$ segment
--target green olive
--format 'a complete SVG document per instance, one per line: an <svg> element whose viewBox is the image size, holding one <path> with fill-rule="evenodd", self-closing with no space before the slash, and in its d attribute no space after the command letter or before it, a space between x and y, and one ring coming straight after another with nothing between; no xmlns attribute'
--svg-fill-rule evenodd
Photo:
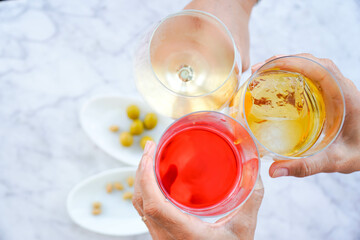
<svg viewBox="0 0 360 240"><path fill-rule="evenodd" d="M141 148L144 149L147 141L153 141L153 138L149 136L145 136L141 138L140 143Z"/></svg>
<svg viewBox="0 0 360 240"><path fill-rule="evenodd" d="M140 110L138 106L134 105L129 105L127 108L127 114L129 118L134 120L139 118L140 114Z"/></svg>
<svg viewBox="0 0 360 240"><path fill-rule="evenodd" d="M157 120L157 115L154 113L150 113L146 114L146 115L144 119L144 124L145 128L149 130L154 128L157 124L158 118Z"/></svg>
<svg viewBox="0 0 360 240"><path fill-rule="evenodd" d="M144 130L144 126L142 121L138 119L137 119L133 121L130 127L130 133L133 135L140 135Z"/></svg>
<svg viewBox="0 0 360 240"><path fill-rule="evenodd" d="M128 147L132 145L133 143L133 136L128 132L122 132L120 135L120 142L123 146Z"/></svg>

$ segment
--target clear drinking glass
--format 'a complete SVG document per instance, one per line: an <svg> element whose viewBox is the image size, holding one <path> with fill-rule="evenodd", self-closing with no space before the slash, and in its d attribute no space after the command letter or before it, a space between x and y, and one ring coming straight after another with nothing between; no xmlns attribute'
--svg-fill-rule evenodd
<svg viewBox="0 0 360 240"><path fill-rule="evenodd" d="M296 159L311 156L327 148L337 137L342 127L345 115L345 105L343 93L335 77L323 66L314 60L298 56L285 56L271 60L258 69L242 86L230 104L230 115L240 121L247 127L258 144L260 154L272 157L276 159Z"/></svg>
<svg viewBox="0 0 360 240"><path fill-rule="evenodd" d="M154 171L160 189L167 199L177 207L186 212L196 216L210 217L225 214L242 204L249 197L253 190L259 174L259 157L256 145L248 131L236 120L222 113L209 111L190 113L179 119L169 126L161 138L158 145L154 160Z"/></svg>
<svg viewBox="0 0 360 240"><path fill-rule="evenodd" d="M238 88L239 71L242 67L241 60L230 32L218 18L208 13L195 10L185 10L178 13L171 15L160 21L150 33L146 35L140 45L135 58L135 68L136 84L139 91L152 108L161 114L173 118L177 118L194 111L209 110L221 110L226 107Z"/></svg>

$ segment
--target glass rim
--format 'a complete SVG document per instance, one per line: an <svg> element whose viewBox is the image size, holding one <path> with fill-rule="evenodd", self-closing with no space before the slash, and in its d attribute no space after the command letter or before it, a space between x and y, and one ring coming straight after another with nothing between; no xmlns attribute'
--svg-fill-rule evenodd
<svg viewBox="0 0 360 240"><path fill-rule="evenodd" d="M171 14L160 20L156 25L153 31L152 31L148 46L148 62L149 60L151 70L157 81L171 93L175 95L180 96L185 98L189 98L202 97L210 95L218 90L228 82L231 76L234 71L236 64L236 56L238 53L236 45L233 37L231 33L227 27L219 18L212 14L201 10L190 9L186 9L180 11L176 13ZM222 26L225 31L230 39L232 43L233 49L233 63L228 75L222 83L217 87L210 92L199 95L185 95L174 91L169 88L160 80L153 67L151 59L151 44L154 36L160 26L167 20L177 16L186 15L192 15L190 14L201 16L199 15L204 15L213 19ZM242 66L241 58L239 58L238 65Z"/></svg>
<svg viewBox="0 0 360 240"><path fill-rule="evenodd" d="M341 87L338 81L334 75L324 66L318 62L312 59L306 57L295 55L285 55L287 56L283 56L275 58L265 63L254 72L249 78L246 84L246 88L244 91L242 98L243 99L244 99L246 91L247 90L249 85L252 81L255 75L261 71L263 67L274 61L285 58L296 58L305 60L316 64L325 70L333 79L337 86L340 91L341 97L343 104L343 114L341 122L337 131L335 135L331 141L323 148L309 155L303 156L287 156L279 154L270 150L265 146L256 138L251 129L248 123L245 112L243 112L245 123L251 135L260 146L270 153L275 155L275 157L278 157L282 159L293 160L306 158L311 157L326 150L336 139L340 133L342 129L344 123L346 112L345 100L343 92ZM243 109L245 109L245 101L243 100Z"/></svg>
<svg viewBox="0 0 360 240"><path fill-rule="evenodd" d="M166 128L162 134L159 141L160 141L165 133L178 121L184 118L194 114L203 113L213 113L221 115L229 118L233 120L243 128L249 135L253 141L258 159L257 165L258 169L255 182L250 191L247 197L237 206L229 211L225 213L212 215L209 216L196 214L182 209L173 202L171 201L174 199L168 197L163 190L157 177L156 168L156 154L159 150L160 144L157 144L155 152L153 156L153 169L155 177L158 187L165 198L168 201L174 206L181 211L192 216L204 218L222 217L227 215L234 211L243 205L250 197L255 189L256 184L259 180L261 164L261 160L258 147L252 135L246 127L240 122L234 118L226 114L220 112L214 111L195 111L197 112L192 112L182 116L182 117L177 119ZM209 211L219 206L227 200L225 199L220 202L210 207L204 208L198 208L202 211ZM239 180L233 190L227 195L229 196L234 193L235 189L239 184L241 180L241 175ZM184 206L188 209L194 209L188 207Z"/></svg>

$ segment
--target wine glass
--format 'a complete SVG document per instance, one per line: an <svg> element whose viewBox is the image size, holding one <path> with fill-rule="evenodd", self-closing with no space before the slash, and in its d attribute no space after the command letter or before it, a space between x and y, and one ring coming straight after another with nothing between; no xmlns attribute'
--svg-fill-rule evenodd
<svg viewBox="0 0 360 240"><path fill-rule="evenodd" d="M236 48L234 40L226 26L215 16L205 12L196 10L184 10L178 13L171 15L160 21L142 40L135 57L135 70L136 84L139 91L152 108L160 114L173 118L178 118L191 112L205 110L222 110L228 106L229 102L238 88L239 71L242 67L241 60Z"/></svg>

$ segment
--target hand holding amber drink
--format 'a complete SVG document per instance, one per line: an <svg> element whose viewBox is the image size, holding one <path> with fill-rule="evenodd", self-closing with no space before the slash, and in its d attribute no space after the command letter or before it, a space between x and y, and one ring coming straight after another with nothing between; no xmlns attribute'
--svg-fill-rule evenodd
<svg viewBox="0 0 360 240"><path fill-rule="evenodd" d="M319 63L328 69L328 70L337 80L343 92L346 106L346 113L342 128L336 138L330 146L316 155L298 159L277 161L272 164L269 170L270 176L275 177L287 176L304 177L323 172L330 172L351 173L356 171L360 171L360 151L359 147L360 141L360 124L358 117L360 114L360 107L359 103L360 99L360 92L352 81L344 76L334 63L334 62L329 59L323 59L317 58L310 54L298 54L297 56L309 58ZM301 71L311 74L316 74L312 68L305 68ZM261 64L253 66L252 71L255 72ZM332 90L331 85L325 88L325 91ZM332 96L336 99L336 95Z"/></svg>
<svg viewBox="0 0 360 240"><path fill-rule="evenodd" d="M267 155L277 159L296 159L311 156L323 150L332 143L341 130L345 115L345 105L343 93L337 80L331 72L319 63L312 59L301 56L283 56L269 61L259 68L242 87L232 101L230 108L230 114L245 123L258 143L262 155Z"/></svg>

